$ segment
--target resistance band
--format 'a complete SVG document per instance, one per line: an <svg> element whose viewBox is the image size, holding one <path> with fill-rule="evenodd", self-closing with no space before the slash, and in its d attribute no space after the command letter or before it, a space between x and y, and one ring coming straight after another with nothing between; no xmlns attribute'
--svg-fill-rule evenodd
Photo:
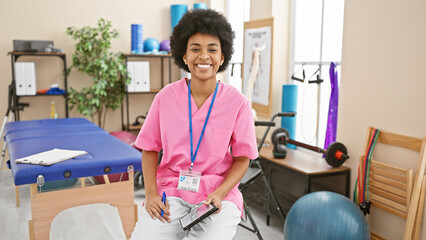
<svg viewBox="0 0 426 240"><path fill-rule="evenodd" d="M369 213L370 202L369 189L369 177L371 161L372 155L377 142L380 131L377 129L373 129L373 133L368 143L365 155L360 164L358 168L358 176L355 184L354 193L354 202L359 205L364 214Z"/></svg>
<svg viewBox="0 0 426 240"><path fill-rule="evenodd" d="M368 188L369 176L369 172L371 160L372 153L374 149L377 139L379 131L376 128L374 131L373 137L371 140L368 151L366 157L365 161L366 163L364 166L364 178L363 185L364 183L362 195L363 196L362 203L365 204L367 203L365 196L366 195L365 193L369 191Z"/></svg>
<svg viewBox="0 0 426 240"><path fill-rule="evenodd" d="M368 166L366 180L367 198L367 202L370 202L370 198L369 193L370 193L369 184L369 178L371 162L372 154L373 151L377 142L380 131L377 128L376 131L374 142L372 148L372 149L368 158Z"/></svg>

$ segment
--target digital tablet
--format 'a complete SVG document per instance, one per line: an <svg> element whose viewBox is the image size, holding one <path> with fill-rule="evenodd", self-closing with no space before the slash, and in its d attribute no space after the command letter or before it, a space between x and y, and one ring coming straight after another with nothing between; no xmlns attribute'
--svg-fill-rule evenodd
<svg viewBox="0 0 426 240"><path fill-rule="evenodd" d="M184 230L188 230L189 229L213 213L218 209L212 202L210 205L208 205L202 204L198 206L186 215L179 220L181 225Z"/></svg>

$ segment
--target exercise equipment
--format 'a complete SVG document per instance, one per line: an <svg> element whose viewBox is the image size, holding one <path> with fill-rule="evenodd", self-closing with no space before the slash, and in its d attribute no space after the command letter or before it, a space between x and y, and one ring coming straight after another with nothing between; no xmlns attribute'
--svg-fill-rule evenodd
<svg viewBox="0 0 426 240"><path fill-rule="evenodd" d="M156 39L152 38L148 38L144 40L143 44L143 48L144 52L158 52L159 48L160 50L160 46L159 42Z"/></svg>
<svg viewBox="0 0 426 240"><path fill-rule="evenodd" d="M144 49L143 48L143 25L141 24L131 24L131 52L135 54L139 54L143 53Z"/></svg>
<svg viewBox="0 0 426 240"><path fill-rule="evenodd" d="M338 113L339 91L338 80L337 65L333 62L331 62L330 65L329 72L331 88L330 98L329 102L329 106L327 122L326 135L324 143L324 148L327 148L331 143L336 141L337 135L337 125Z"/></svg>
<svg viewBox="0 0 426 240"><path fill-rule="evenodd" d="M319 240L339 239L352 240L359 240L370 239L370 231L368 223L357 206L344 196L333 192L323 191L308 194L298 199L290 209L284 224L284 240L314 239Z"/></svg>
<svg viewBox="0 0 426 240"><path fill-rule="evenodd" d="M171 51L170 48L170 41L169 39L165 39L167 40L163 40L160 44L160 46L159 50L161 51L165 51L169 53Z"/></svg>
<svg viewBox="0 0 426 240"><path fill-rule="evenodd" d="M274 144L273 150L273 154L274 158L279 158L277 159L285 158L287 155L287 150L285 140L285 133L281 132L281 133L276 134L273 140L273 146Z"/></svg>
<svg viewBox="0 0 426 240"><path fill-rule="evenodd" d="M202 3L195 3L194 2L193 7L194 11L196 9L207 9L207 5L208 4L204 3L200 2Z"/></svg>
<svg viewBox="0 0 426 240"><path fill-rule="evenodd" d="M361 163L362 168L360 168L358 172L358 176L356 180L354 192L354 202L358 204L365 215L370 213L370 208L371 204L369 190L369 181L371 177L374 183L376 179L374 179L376 175L374 174L370 177L369 172L370 174L369 168L370 170L371 160L372 154L376 145L380 131L380 130L376 129L372 129L373 135L369 136L366 155L362 159L362 165ZM381 183L384 184L386 183Z"/></svg>
<svg viewBox="0 0 426 240"><path fill-rule="evenodd" d="M172 32L174 28L178 23L182 17L187 11L188 9L188 5L182 4L176 4L170 6L171 20L171 26Z"/></svg>
<svg viewBox="0 0 426 240"><path fill-rule="evenodd" d="M285 84L282 88L282 107L281 111L284 112L297 112L298 87L297 85L289 84ZM291 136L295 136L296 132L296 117L287 117L289 118L285 118L281 119L281 127L287 129L289 132ZM291 149L295 149L297 147L294 145L290 144L286 146Z"/></svg>
<svg viewBox="0 0 426 240"><path fill-rule="evenodd" d="M284 128L278 128L273 132L272 137L272 142L275 144L274 142L278 133L280 138L281 138L280 142L285 145L288 143L314 151L319 153L323 153L325 155L325 159L328 164L333 167L338 167L342 165L349 157L347 154L347 149L343 144L339 142L335 142L329 145L326 150L313 146L303 143L297 141L290 138L289 132Z"/></svg>

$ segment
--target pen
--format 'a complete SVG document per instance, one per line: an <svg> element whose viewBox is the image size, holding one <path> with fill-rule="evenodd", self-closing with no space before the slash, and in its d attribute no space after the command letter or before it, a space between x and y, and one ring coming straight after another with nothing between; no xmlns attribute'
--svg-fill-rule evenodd
<svg viewBox="0 0 426 240"><path fill-rule="evenodd" d="M166 200L166 195L165 191L163 191L162 200L162 201L165 206ZM162 208L161 212L161 216L162 218L164 214L164 210Z"/></svg>

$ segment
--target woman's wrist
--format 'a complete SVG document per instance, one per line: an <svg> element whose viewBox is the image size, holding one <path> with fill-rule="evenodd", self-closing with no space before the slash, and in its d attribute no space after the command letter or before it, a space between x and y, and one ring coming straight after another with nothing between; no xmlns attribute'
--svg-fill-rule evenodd
<svg viewBox="0 0 426 240"><path fill-rule="evenodd" d="M216 189L213 193L215 195L219 198L221 199L219 200L223 200L229 192L226 192L221 188L220 187Z"/></svg>
<svg viewBox="0 0 426 240"><path fill-rule="evenodd" d="M148 197L149 197L153 196L158 195L157 189L156 188L154 189L145 189L145 196Z"/></svg>

